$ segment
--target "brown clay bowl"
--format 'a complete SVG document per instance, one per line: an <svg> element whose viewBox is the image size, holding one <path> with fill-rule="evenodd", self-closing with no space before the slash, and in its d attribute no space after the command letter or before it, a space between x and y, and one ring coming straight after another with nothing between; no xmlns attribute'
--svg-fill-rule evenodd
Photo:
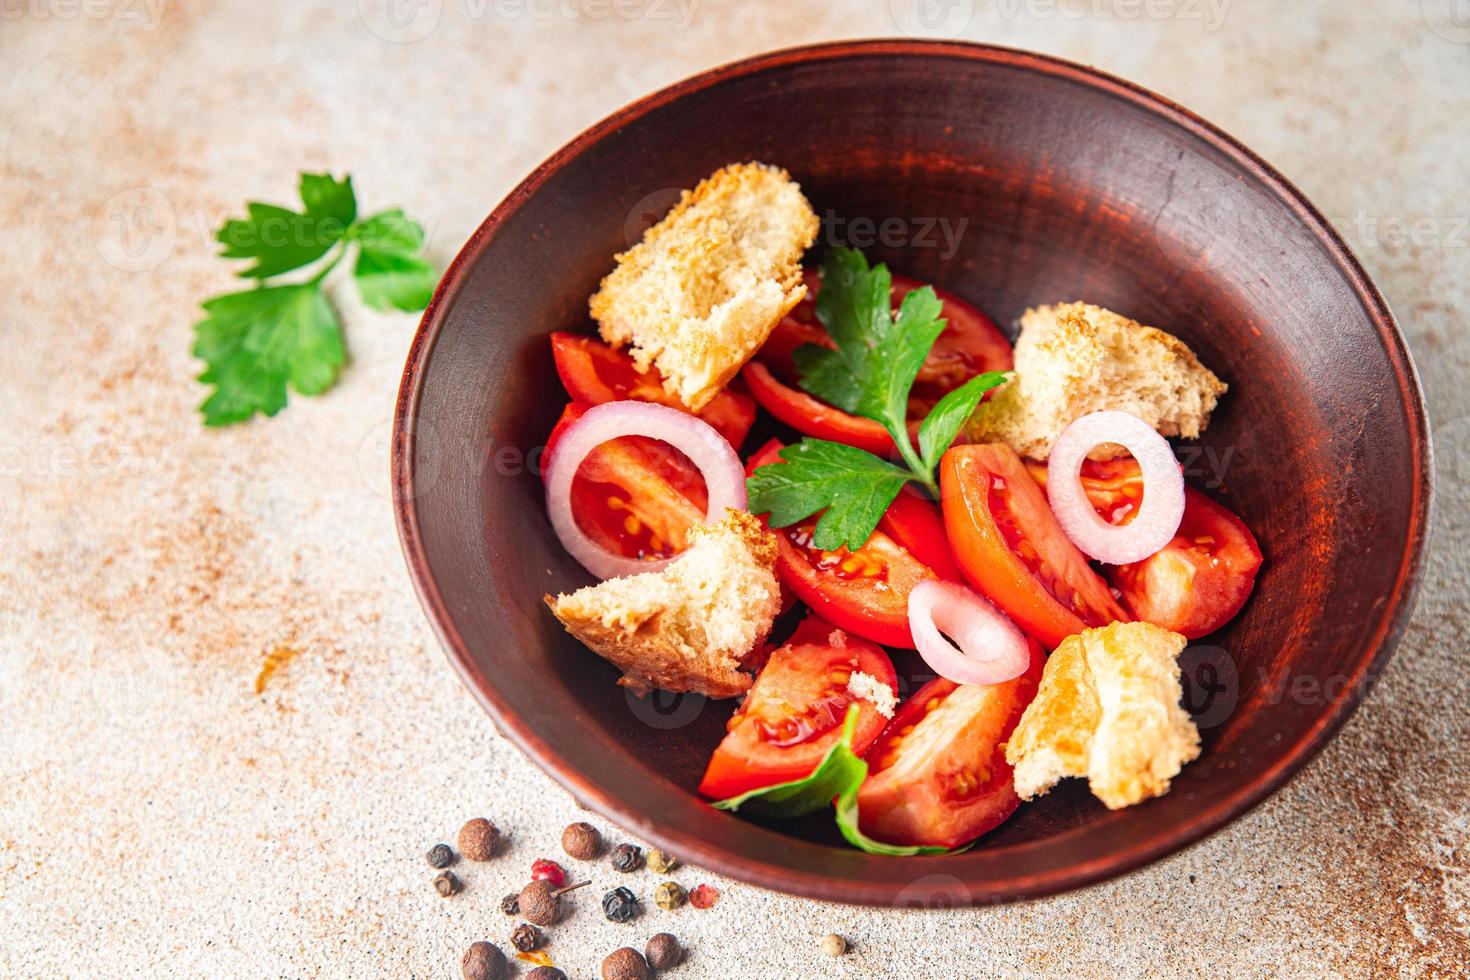
<svg viewBox="0 0 1470 980"><path fill-rule="evenodd" d="M1086 68L1025 52L958 44L876 40L782 51L717 69L642 99L583 133L536 170L493 211L449 268L412 345L398 402L393 457L397 520L412 579L454 666L501 730L588 807L691 862L760 886L840 902L923 906L980 904L1048 894L1117 875L1204 838L1279 788L1332 738L1381 672L1410 613L1427 530L1431 475L1425 415L1409 353L1381 296L1336 234L1286 180L1231 138L1161 97ZM1110 813L1076 779L1031 804L965 855L911 858L872 857L841 845L827 817L768 824L713 810L693 790L734 702L629 697L614 684L616 671L566 635L540 599L589 580L557 544L544 515L541 483L525 456L543 442L565 401L545 337L550 330L586 328L586 300L619 252L671 203L672 193L724 164L755 158L789 168L824 219L823 243L852 243L896 270L951 289L1008 325L1028 304L1084 298L1178 333L1232 386L1205 438L1180 457L1256 531L1267 557L1253 598L1232 625L1186 654L1187 699L1202 728L1205 749L1164 798ZM925 678L912 654L896 663L910 684Z"/></svg>

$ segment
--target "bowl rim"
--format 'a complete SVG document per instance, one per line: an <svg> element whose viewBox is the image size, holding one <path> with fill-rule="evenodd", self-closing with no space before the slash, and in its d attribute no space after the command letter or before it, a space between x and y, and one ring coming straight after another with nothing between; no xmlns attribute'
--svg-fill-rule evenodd
<svg viewBox="0 0 1470 980"><path fill-rule="evenodd" d="M1211 804L1194 818L1122 851L1061 869L988 880L973 898L973 904L1004 902L1057 894L1126 874L1209 837L1277 791L1319 753L1364 700L1393 654L1414 608L1431 528L1433 489L1433 450L1421 384L1408 347L1382 294L1337 232L1287 178L1229 134L1167 98L1106 72L1050 55L1010 47L959 41L876 38L834 41L778 49L714 67L635 100L578 134L535 168L486 217L450 263L422 317L408 353L396 404L390 451L394 514L402 549L417 596L455 672L502 733L581 804L699 866L734 879L798 896L850 904L891 905L902 899L927 898L879 882L833 895L828 877L746 857L685 833L661 827L646 814L621 804L578 774L508 707L475 667L431 572L421 536L413 485L415 431L426 365L440 335L451 302L498 227L567 162L623 126L667 104L723 82L787 66L878 55L950 58L991 63L1062 78L1123 100L1189 132L1236 163L1294 213L1349 281L1380 337L1393 368L1397 388L1408 413L1414 468L1409 529L1391 596L1373 626L1367 655L1356 664L1343 695L1275 762L1235 792Z"/></svg>

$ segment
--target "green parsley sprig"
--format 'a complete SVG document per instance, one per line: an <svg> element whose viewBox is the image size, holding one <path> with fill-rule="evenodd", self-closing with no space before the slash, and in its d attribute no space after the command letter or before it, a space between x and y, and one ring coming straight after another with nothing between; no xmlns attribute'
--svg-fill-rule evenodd
<svg viewBox="0 0 1470 980"><path fill-rule="evenodd" d="M714 808L733 811L743 808L762 816L785 818L799 817L833 805L838 828L848 842L866 852L896 856L950 853L949 849L938 846L901 846L886 844L868 837L860 831L857 793L869 773L869 765L851 749L859 712L858 706L854 704L849 707L840 736L812 773L805 778L755 790L713 804Z"/></svg>
<svg viewBox="0 0 1470 980"><path fill-rule="evenodd" d="M895 442L902 467L861 449L810 437L782 450L779 462L758 468L747 480L750 511L768 514L771 525L784 528L825 510L815 526L814 545L825 550L862 547L904 485L915 481L937 498L936 466L984 395L1007 379L1005 372L984 372L945 395L920 424L916 448L908 432L908 393L926 357L946 325L940 300L929 285L907 293L895 314L890 305L891 275L883 263L871 268L859 250L835 248L826 256L816 310L836 349L807 344L793 354L802 388L825 402L881 423Z"/></svg>
<svg viewBox="0 0 1470 980"><path fill-rule="evenodd" d="M423 228L396 208L359 219L350 175L339 181L327 174L300 175L301 210L254 202L247 203L247 217L228 220L217 233L222 257L254 261L238 275L257 281L257 287L216 297L202 303L206 318L195 325L194 355L207 364L198 379L214 389L200 407L206 426L221 426L246 421L258 412L272 417L286 404L288 385L302 395L318 395L333 386L346 359L340 320L322 287L325 277L356 247L353 276L364 303L377 310L421 311L427 305L439 277L435 269L420 256L425 240ZM282 284L266 281L320 262L316 272L304 281Z"/></svg>

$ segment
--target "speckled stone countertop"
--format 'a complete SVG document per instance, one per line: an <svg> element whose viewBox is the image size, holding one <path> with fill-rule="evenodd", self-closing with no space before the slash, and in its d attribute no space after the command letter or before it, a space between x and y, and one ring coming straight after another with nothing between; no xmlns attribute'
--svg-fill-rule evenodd
<svg viewBox="0 0 1470 980"><path fill-rule="evenodd" d="M189 349L197 301L232 284L210 233L247 198L290 201L297 169L352 171L365 208L401 204L425 221L441 266L504 193L560 144L619 105L702 68L774 47L821 39L914 33L1025 46L1099 66L1163 93L1221 125L1287 173L1343 231L1393 304L1418 360L1439 445L1436 535L1417 612L1395 659L1369 699L1327 751L1272 800L1205 843L1126 878L1048 901L954 914L854 909L785 898L684 867L674 877L724 890L715 910L652 911L632 927L606 923L584 891L549 950L573 977L593 977L605 952L667 927L693 950L677 977L1463 976L1470 956L1470 670L1466 669L1470 524L1470 12L1456 0L1290 3L1262 0L951 0L948 5L820 0L447 0L269 3L162 0L0 0L0 206L8 219L0 256L0 976L450 977L471 940L509 938L498 903L580 812L568 796L497 735L438 651L406 578L387 500L386 431L414 317L375 313L339 288L351 360L337 389L260 424L205 432ZM499 863L460 867L468 889L449 901L433 894L424 850L482 812L515 834ZM264 658L280 646L300 651L256 692ZM837 961L817 951L824 932L847 935L854 949Z"/></svg>

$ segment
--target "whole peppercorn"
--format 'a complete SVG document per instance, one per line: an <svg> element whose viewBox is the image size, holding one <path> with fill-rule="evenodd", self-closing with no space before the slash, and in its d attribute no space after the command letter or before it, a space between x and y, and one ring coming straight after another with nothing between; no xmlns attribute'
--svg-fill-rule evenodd
<svg viewBox="0 0 1470 980"><path fill-rule="evenodd" d="M538 966L529 972L526 976L527 980L567 980L566 974L559 969L551 966Z"/></svg>
<svg viewBox="0 0 1470 980"><path fill-rule="evenodd" d="M626 887L618 887L605 894L602 900L602 907L606 918L612 921L620 923L627 923L639 913L639 902L635 894Z"/></svg>
<svg viewBox="0 0 1470 980"><path fill-rule="evenodd" d="M514 916L519 914L519 898L518 894L511 893L504 896L501 901L500 906L502 912L508 916Z"/></svg>
<svg viewBox="0 0 1470 980"><path fill-rule="evenodd" d="M720 897L720 892L714 887L708 884L699 884L689 894L689 902L694 908L703 910L713 907Z"/></svg>
<svg viewBox="0 0 1470 980"><path fill-rule="evenodd" d="M686 902L686 892L681 885L673 881L665 881L655 888L654 899L656 904L660 909L671 911L680 907Z"/></svg>
<svg viewBox="0 0 1470 980"><path fill-rule="evenodd" d="M657 848L653 848L647 853L646 862L647 867L656 874L666 874L673 870L679 863L677 859Z"/></svg>
<svg viewBox="0 0 1470 980"><path fill-rule="evenodd" d="M505 980L508 973L508 963L503 953L497 946L485 941L477 941L470 946L462 958L462 970L465 980Z"/></svg>
<svg viewBox="0 0 1470 980"><path fill-rule="evenodd" d="M649 967L643 956L632 948L624 947L614 951L603 960L601 968L603 980L648 980L650 974Z"/></svg>
<svg viewBox="0 0 1470 980"><path fill-rule="evenodd" d="M629 844L620 844L611 852L611 863L615 870L622 872L633 872L643 866L643 854L639 847Z"/></svg>
<svg viewBox="0 0 1470 980"><path fill-rule="evenodd" d="M445 870L433 879L433 885L437 893L442 897L449 897L459 892L462 886L456 875L451 871Z"/></svg>
<svg viewBox="0 0 1470 980"><path fill-rule="evenodd" d="M545 936L540 929L529 923L522 923L513 932L511 942L514 947L521 952L528 953L540 948L545 942Z"/></svg>
<svg viewBox="0 0 1470 980"><path fill-rule="evenodd" d="M843 955L847 949L847 941L839 934L828 934L821 939L820 946L821 950L826 956L835 957Z"/></svg>
<svg viewBox="0 0 1470 980"><path fill-rule="evenodd" d="M684 952L677 939L671 934L665 932L657 934L650 938L645 948L645 955L648 965L655 970L665 970L676 966L682 958Z"/></svg>
<svg viewBox="0 0 1470 980"><path fill-rule="evenodd" d="M601 833L593 826L584 822L578 822L569 825L564 829L562 837L562 847L569 856L578 860L593 860L601 853L603 845Z"/></svg>
<svg viewBox="0 0 1470 980"><path fill-rule="evenodd" d="M566 878L565 870L558 864L546 859L537 859L532 866L531 876L533 880L544 880L550 882L554 887L559 887L565 884Z"/></svg>
<svg viewBox="0 0 1470 980"><path fill-rule="evenodd" d="M459 831L458 840L460 852L469 860L480 862L487 861L492 858L501 836L499 830L487 819L481 817L468 820Z"/></svg>
<svg viewBox="0 0 1470 980"><path fill-rule="evenodd" d="M427 859L430 866L436 869L445 869L454 863L455 857L453 850L448 844L440 843L433 846L427 853Z"/></svg>

